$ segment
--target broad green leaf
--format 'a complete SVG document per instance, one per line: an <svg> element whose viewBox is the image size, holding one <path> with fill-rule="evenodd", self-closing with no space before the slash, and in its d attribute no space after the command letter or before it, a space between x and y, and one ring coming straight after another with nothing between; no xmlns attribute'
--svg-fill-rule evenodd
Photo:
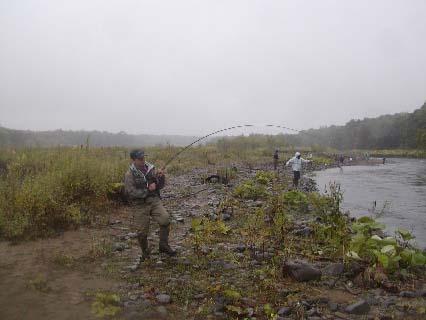
<svg viewBox="0 0 426 320"><path fill-rule="evenodd" d="M346 255L351 258L358 260L362 260L361 259L357 253L358 252L352 251L348 251Z"/></svg>
<svg viewBox="0 0 426 320"><path fill-rule="evenodd" d="M426 262L426 257L423 253L417 252L416 252L412 254L411 265L414 266L421 266L425 264Z"/></svg>
<svg viewBox="0 0 426 320"><path fill-rule="evenodd" d="M386 254L392 253L392 254L396 252L395 247L394 245L388 245L384 246L381 250L381 253Z"/></svg>
<svg viewBox="0 0 426 320"><path fill-rule="evenodd" d="M383 239L383 244L388 245L395 245L396 247L397 243L397 242L395 238L391 237L387 237Z"/></svg>
<svg viewBox="0 0 426 320"><path fill-rule="evenodd" d="M374 235L370 238L377 241L382 241L383 239L377 235Z"/></svg>
<svg viewBox="0 0 426 320"><path fill-rule="evenodd" d="M405 249L401 252L400 251L400 255L403 261L408 264L411 264L412 259L412 255L413 253L411 250Z"/></svg>
<svg viewBox="0 0 426 320"><path fill-rule="evenodd" d="M381 230L385 229L385 224L379 222L375 222L371 224L370 227L372 229L377 230Z"/></svg>
<svg viewBox="0 0 426 320"><path fill-rule="evenodd" d="M383 265L383 267L387 269L389 266L389 257L384 254L383 254L380 252L375 250L374 253L375 254L377 258L379 263Z"/></svg>

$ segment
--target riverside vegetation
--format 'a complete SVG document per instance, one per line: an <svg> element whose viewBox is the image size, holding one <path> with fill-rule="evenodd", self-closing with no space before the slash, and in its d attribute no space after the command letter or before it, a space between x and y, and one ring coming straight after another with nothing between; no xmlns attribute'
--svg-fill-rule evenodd
<svg viewBox="0 0 426 320"><path fill-rule="evenodd" d="M67 274L73 272L94 273L95 267L101 276L115 283L112 287L88 288L83 299L93 316L123 319L255 319L305 319L366 318L389 319L402 317L416 319L424 316L426 291L425 266L426 254L410 245L411 235L407 230L398 230L394 236L383 234L384 226L370 216L356 220L340 210L342 195L338 185L331 184L326 195L319 195L310 179L302 178L299 191L291 188L291 172L287 170L272 171L272 154L270 148L231 148L225 140L215 145L196 147L183 154L168 167L168 184L163 193L165 204L172 216L172 242L180 252L176 258L163 257L155 249L151 259L143 263L142 268L132 272L130 268L139 251L132 224L132 210L121 196L122 180L129 162L128 151L122 148L63 148L14 150L5 148L0 154L0 237L14 243L41 238L53 239L71 228L86 234L89 228L99 230L99 237L91 239L85 256L64 248L52 256L50 263ZM169 146L147 148L149 161L160 166L180 149ZM48 280L38 275L28 280L28 286L42 295L52 294ZM334 163L328 155L306 149L315 153L313 169ZM206 178L211 174L227 175L226 183L205 184ZM159 239L154 229L150 238L153 248ZM281 159L288 159L294 151L287 147L288 153L279 155Z"/></svg>

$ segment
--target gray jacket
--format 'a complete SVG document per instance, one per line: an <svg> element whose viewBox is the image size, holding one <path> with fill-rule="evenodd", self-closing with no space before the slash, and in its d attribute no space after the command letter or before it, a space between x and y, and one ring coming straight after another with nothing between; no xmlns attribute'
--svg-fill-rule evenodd
<svg viewBox="0 0 426 320"><path fill-rule="evenodd" d="M137 175L130 167L127 171L125 175L124 184L125 192L128 197L130 201L134 201L143 200L148 197L155 196L160 197L160 189L164 188L165 182L165 176L158 176L157 169L156 171L155 166L147 162L145 162L147 169L147 171L141 175L143 176ZM148 185L152 183L156 183L156 189L153 191L149 191Z"/></svg>

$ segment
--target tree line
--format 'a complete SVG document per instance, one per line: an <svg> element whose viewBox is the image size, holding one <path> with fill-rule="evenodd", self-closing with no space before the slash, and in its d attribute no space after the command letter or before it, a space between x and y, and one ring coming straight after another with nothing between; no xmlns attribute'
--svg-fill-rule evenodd
<svg viewBox="0 0 426 320"><path fill-rule="evenodd" d="M426 101L423 106L411 113L400 113L392 115L385 115L375 118L366 118L362 120L352 120L343 126L333 126L316 129L312 129L301 131L297 134L285 134L271 135L253 134L249 136L225 137L214 138L208 141L216 143L221 150L236 150L263 147L272 149L293 146L315 146L328 147L340 150L367 149L419 149L426 150ZM162 135L131 135L124 132L114 133L95 131L68 131L60 130L39 132L9 129L0 127L0 146L27 147L76 146L84 146L88 145L97 147L120 146L124 147L165 145L184 146L199 138L192 136Z"/></svg>
<svg viewBox="0 0 426 320"><path fill-rule="evenodd" d="M392 115L385 115L375 118L366 118L362 120L351 120L343 126L333 126L317 129L313 129L302 131L296 135L287 135L288 143L295 145L314 145L316 144L342 150L365 149L426 149L426 101L423 106L411 113L400 113Z"/></svg>
<svg viewBox="0 0 426 320"><path fill-rule="evenodd" d="M164 146L168 145L183 146L189 144L197 138L190 136L166 135L145 135L147 134L136 135L128 134L124 132L117 133L113 133L102 131L67 131L63 130L47 131L40 131L40 132L24 130L16 130L0 127L0 146L19 147L42 147L65 146L89 146L98 147L121 146L127 147L142 146Z"/></svg>

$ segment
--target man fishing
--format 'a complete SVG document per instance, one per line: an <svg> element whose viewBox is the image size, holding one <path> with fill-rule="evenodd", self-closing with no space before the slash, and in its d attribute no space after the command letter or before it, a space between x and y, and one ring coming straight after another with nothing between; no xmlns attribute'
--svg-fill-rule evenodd
<svg viewBox="0 0 426 320"><path fill-rule="evenodd" d="M135 215L135 221L137 225L137 236L142 252L141 262L148 258L150 254L148 239L151 217L160 225L159 241L159 252L172 256L176 255L176 251L171 248L168 243L170 224L170 218L169 214L163 206L160 196L160 190L165 186L165 180L164 169L156 170L153 164L145 161L145 155L144 150L131 150L130 155L132 163L125 175L125 191L128 196L130 203L138 209Z"/></svg>
<svg viewBox="0 0 426 320"><path fill-rule="evenodd" d="M289 160L286 162L286 166L292 165L292 168L294 176L293 180L293 184L297 189L299 181L300 177L300 173L302 169L302 164L311 162L311 160L306 160L302 158L301 159L301 154L298 152L296 152L294 157Z"/></svg>

